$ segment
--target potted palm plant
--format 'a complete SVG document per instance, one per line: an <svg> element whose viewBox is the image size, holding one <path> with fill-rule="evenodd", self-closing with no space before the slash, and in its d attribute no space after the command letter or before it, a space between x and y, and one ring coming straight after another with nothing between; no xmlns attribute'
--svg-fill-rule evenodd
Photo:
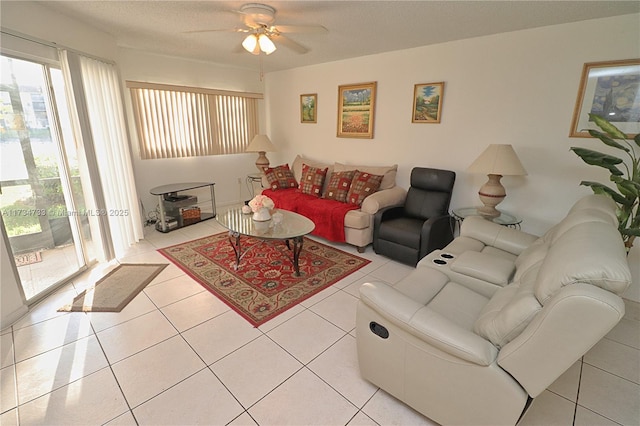
<svg viewBox="0 0 640 426"><path fill-rule="evenodd" d="M618 204L618 227L628 252L633 245L634 239L640 235L640 209L639 205L640 193L640 159L637 150L640 146L640 133L632 139L625 134L603 117L593 114L589 114L590 119L603 131L593 130L588 131L591 136L598 139L608 146L619 150L621 154L625 154L627 158L621 158L617 156L603 153L585 148L574 147L570 149L581 158L585 163L607 169L610 173L610 181L615 184L615 189L601 183L589 181L583 181L579 184L591 187L594 192L610 196Z"/></svg>

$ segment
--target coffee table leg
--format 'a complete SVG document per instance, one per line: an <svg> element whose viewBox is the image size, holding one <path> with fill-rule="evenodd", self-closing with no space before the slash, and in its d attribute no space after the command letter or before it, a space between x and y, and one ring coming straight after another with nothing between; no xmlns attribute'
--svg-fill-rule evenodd
<svg viewBox="0 0 640 426"><path fill-rule="evenodd" d="M238 270L241 257L240 235L239 233L230 231L228 237L230 243L234 251L236 259L236 264L235 262L234 270Z"/></svg>
<svg viewBox="0 0 640 426"><path fill-rule="evenodd" d="M300 276L299 265L299 257L303 247L303 237L299 236L301 237L296 237L292 239L293 241L293 265L295 270L295 274L296 276Z"/></svg>

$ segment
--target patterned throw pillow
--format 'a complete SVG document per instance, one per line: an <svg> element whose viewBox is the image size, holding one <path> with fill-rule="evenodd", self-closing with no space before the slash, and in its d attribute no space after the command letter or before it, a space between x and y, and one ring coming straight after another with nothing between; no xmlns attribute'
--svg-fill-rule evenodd
<svg viewBox="0 0 640 426"><path fill-rule="evenodd" d="M296 188L299 186L292 172L289 168L288 164L284 164L273 168L264 168L264 172L267 179L269 183L269 188L274 191L279 189Z"/></svg>
<svg viewBox="0 0 640 426"><path fill-rule="evenodd" d="M366 197L377 191L380 186L383 176L381 175L375 175L357 170L356 170L349 190L347 196L347 202L353 204L360 205Z"/></svg>
<svg viewBox="0 0 640 426"><path fill-rule="evenodd" d="M326 175L328 168L323 169L309 166L303 163L301 180L298 191L304 194L312 195L316 197L320 197Z"/></svg>
<svg viewBox="0 0 640 426"><path fill-rule="evenodd" d="M347 195L351 185L356 170L350 170L352 171L336 172L332 173L324 198L343 202L347 202Z"/></svg>

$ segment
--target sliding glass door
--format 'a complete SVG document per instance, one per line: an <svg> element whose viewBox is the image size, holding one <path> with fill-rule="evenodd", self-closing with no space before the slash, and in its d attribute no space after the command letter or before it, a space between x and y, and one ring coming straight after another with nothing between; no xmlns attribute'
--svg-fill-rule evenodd
<svg viewBox="0 0 640 426"><path fill-rule="evenodd" d="M4 56L0 56L0 207L4 223L26 298L31 301L84 268L94 259L90 220L92 212L85 203L86 180L82 180L76 147L69 122L61 71L44 64Z"/></svg>

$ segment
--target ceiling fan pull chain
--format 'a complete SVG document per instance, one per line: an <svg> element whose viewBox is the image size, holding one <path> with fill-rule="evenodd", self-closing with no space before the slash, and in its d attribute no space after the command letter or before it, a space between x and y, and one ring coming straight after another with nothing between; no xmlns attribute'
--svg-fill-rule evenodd
<svg viewBox="0 0 640 426"><path fill-rule="evenodd" d="M259 60L260 71L259 77L261 82L262 82L264 78L263 63L263 58L261 54L259 57Z"/></svg>

